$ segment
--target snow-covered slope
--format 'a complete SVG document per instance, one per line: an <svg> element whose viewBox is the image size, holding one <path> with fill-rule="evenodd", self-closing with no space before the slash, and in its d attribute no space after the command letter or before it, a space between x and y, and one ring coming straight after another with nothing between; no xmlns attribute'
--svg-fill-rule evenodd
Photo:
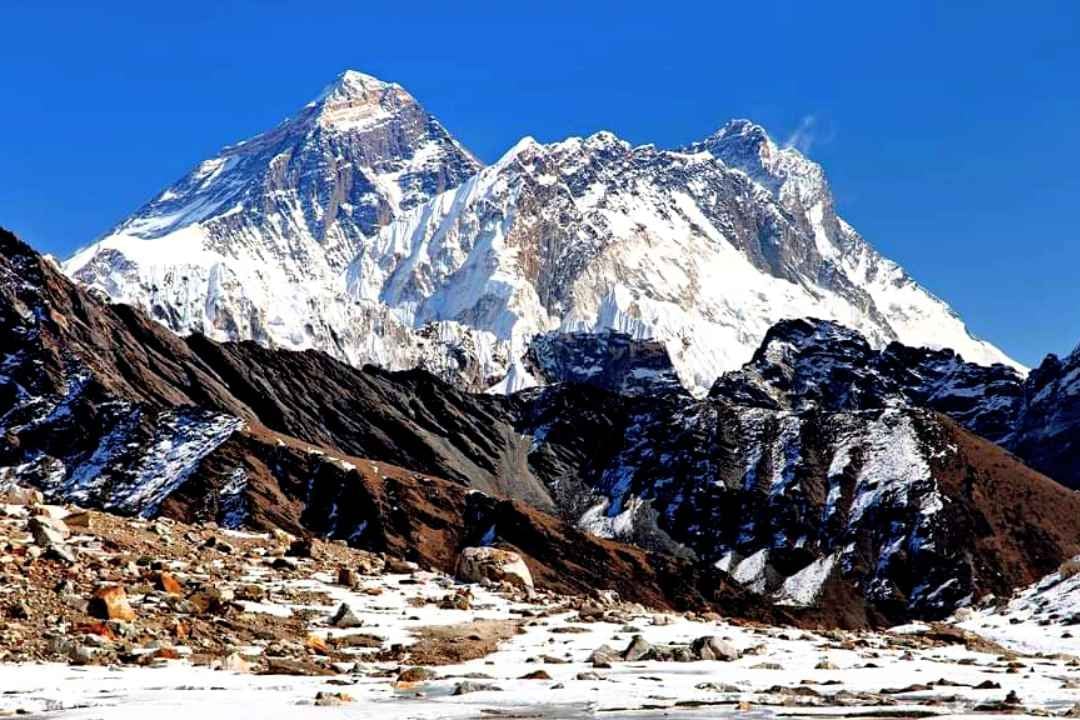
<svg viewBox="0 0 1080 720"><path fill-rule="evenodd" d="M836 215L822 169L791 149L779 149L759 126L736 120L705 141L679 152L632 146L607 132L543 146L528 138L461 187L403 214L362 249L351 267L347 284L352 298L394 306L407 322L454 320L489 331L511 345L510 358L519 358L532 335L547 331L619 331L664 342L686 387L703 392L720 373L748 360L770 326L781 319L811 315L836 320L860 331L876 348L896 339L913 346L952 347L972 362L1016 364L991 345L972 337L949 307L916 284L900 267L879 255Z"/></svg>
<svg viewBox="0 0 1080 720"><path fill-rule="evenodd" d="M466 355L486 357L488 341L480 335L450 323L416 332L378 303L355 302L344 294L344 270L371 235L397 215L461 183L479 168L481 164L400 86L347 70L299 113L268 132L222 150L219 155L204 162L89 247L80 250L63 265L68 274L105 292L114 301L143 306L157 319L180 333L199 332L218 340L250 340L291 349L316 348L356 365L371 362L396 367L426 366L437 372L458 363L446 348L459 346Z"/></svg>
<svg viewBox="0 0 1080 720"><path fill-rule="evenodd" d="M396 369L419 365L470 387L511 391L538 383L521 360L537 332L615 330L665 344L682 384L702 395L720 373L747 362L769 327L784 318L814 316L838 321L863 333L875 348L897 339L911 346L952 347L970 362L1016 364L992 346L971 336L954 312L878 253L837 216L823 170L793 149L778 147L757 124L736 120L702 142L674 151L632 146L606 132L543 146L526 137L490 168L481 165L400 87L349 70L297 115L265 134L223 150L65 264L65 271L119 301L145 306L154 317L182 333L199 331L219 340L251 339L281 348L318 348L355 365L371 362Z"/></svg>
<svg viewBox="0 0 1080 720"><path fill-rule="evenodd" d="M958 611L954 619L963 627L1021 652L1080 655L1080 637L1074 637L1075 626L1080 620L1080 556L1064 562L1059 569L1031 585L1020 589L1007 599L988 598L989 602L980 607Z"/></svg>

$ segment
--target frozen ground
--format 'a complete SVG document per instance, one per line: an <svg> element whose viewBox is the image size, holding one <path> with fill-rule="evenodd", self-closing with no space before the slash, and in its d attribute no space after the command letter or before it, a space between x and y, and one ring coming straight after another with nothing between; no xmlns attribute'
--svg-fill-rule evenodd
<svg viewBox="0 0 1080 720"><path fill-rule="evenodd" d="M610 605L596 622L597 612L580 613L581 604L547 596L534 602L473 584L470 610L444 609L435 604L460 586L447 577L429 573L367 576L352 590L334 583L329 575L317 572L307 579L280 579L253 562L244 581L264 583L269 592L267 601L245 604L244 610L279 617L316 610L319 635L365 633L382 637L384 647L415 642L419 628L458 625L486 619L519 623L521 629L494 653L459 664L431 666L435 678L417 683L399 682L400 660L338 663L339 675L331 677L260 675L198 667L183 659L164 662L158 667L78 667L54 663L0 665L0 715L19 713L63 718L272 717L472 718L525 717L682 718L780 716L882 717L963 716L995 710L1031 714L1064 714L1080 701L1080 668L1068 657L1040 657L1024 653L1073 650L1056 642L1063 629L1001 620L1008 632L985 633L1018 653L982 652L967 648L986 645L935 641L931 627L912 625L890 633L807 632L785 628L759 628L678 615L661 615L624 605ZM725 638L742 656L732 662L616 662L597 668L587 658L603 643L622 651L636 634L653 644L688 643L706 634ZM329 619L342 601L351 606L364 625L346 630L329 627ZM999 627L996 614L984 610L963 624L979 632ZM346 693L350 697L335 707L314 705L318 693ZM465 681L490 688L454 695ZM462 644L474 638L468 625L460 629ZM522 678L540 669L547 675L543 680ZM274 599L308 597L309 605ZM1019 703L998 706L1012 691ZM1073 584L1051 583L1063 595ZM239 648L240 654L258 655L259 648Z"/></svg>

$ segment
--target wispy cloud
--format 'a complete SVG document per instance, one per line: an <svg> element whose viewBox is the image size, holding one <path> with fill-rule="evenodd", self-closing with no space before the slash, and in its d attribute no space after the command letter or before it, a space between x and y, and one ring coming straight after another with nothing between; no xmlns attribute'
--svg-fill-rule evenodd
<svg viewBox="0 0 1080 720"><path fill-rule="evenodd" d="M816 115L810 114L802 117L798 125L795 129L784 142L784 147L789 148L794 148L804 154L808 154L813 146L820 138L820 131L818 125L818 121Z"/></svg>

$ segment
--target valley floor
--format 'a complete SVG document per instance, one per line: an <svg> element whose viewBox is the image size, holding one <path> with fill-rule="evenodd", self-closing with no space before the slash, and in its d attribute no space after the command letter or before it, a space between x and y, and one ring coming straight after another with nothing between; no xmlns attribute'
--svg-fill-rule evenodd
<svg viewBox="0 0 1080 720"><path fill-rule="evenodd" d="M65 541L78 563L50 575L119 579L126 574L133 621L78 622L51 609L35 568L49 563L24 552L31 546L22 533L28 517L8 505L0 545L6 582L0 583L0 606L9 611L23 601L20 619L5 619L0 677L0 714L66 718L218 718L257 717L497 718L904 717L983 715L989 713L1072 715L1080 700L1080 664L1070 655L1045 653L1077 650L1056 613L1051 621L1024 608L1048 608L1047 600L1009 608L1002 623L987 613L965 615L964 626L915 624L887 632L810 631L745 624L709 616L657 613L610 598L566 598L494 584L464 584L448 577L316 540L309 557L290 557L287 538L231 532L156 521L124 521L94 513L86 531ZM635 660L683 651L697 639L711 636L733 660ZM184 589L170 596L145 584L151 566L166 568ZM1073 579L1050 579L1039 592L1071 593ZM84 611L69 596L91 592L69 578L65 606ZM156 539L164 549L156 562L138 555ZM340 568L359 564L367 573L340 573ZM221 602L215 607L202 601L208 591ZM176 622L190 626L177 638Z"/></svg>

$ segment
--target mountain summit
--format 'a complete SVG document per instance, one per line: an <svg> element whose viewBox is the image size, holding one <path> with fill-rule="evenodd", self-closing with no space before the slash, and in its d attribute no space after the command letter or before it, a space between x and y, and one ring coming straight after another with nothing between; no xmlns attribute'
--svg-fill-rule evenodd
<svg viewBox="0 0 1080 720"><path fill-rule="evenodd" d="M480 168L480 163L400 86L347 70L295 115L268 132L223 149L218 156L205 161L95 243L77 252L63 268L79 281L101 289L114 300L145 307L152 316L180 333L200 332L215 339L248 339L292 349L317 348L355 364L415 365L424 359L424 343L380 308L349 302L341 291L344 270L367 241L398 214L460 184ZM376 336L385 334L394 339L384 345Z"/></svg>
<svg viewBox="0 0 1080 720"><path fill-rule="evenodd" d="M681 383L702 395L719 375L748 361L770 326L786 318L812 316L837 321L860 331L875 348L897 340L909 345L953 348L971 362L1015 364L996 348L972 336L951 309L877 252L837 215L824 171L796 150L778 146L758 124L736 119L703 141L673 151L632 145L607 132L545 145L527 138L486 169L401 87L355 71L346 71L292 118L264 134L224 149L64 265L68 274L119 301L144 306L156 318L180 333L200 332L219 340L252 339L271 346L320 349L355 366L370 362L396 369L421 366L472 389L514 390L545 381L531 374L522 359L538 333L616 331L665 344Z"/></svg>

